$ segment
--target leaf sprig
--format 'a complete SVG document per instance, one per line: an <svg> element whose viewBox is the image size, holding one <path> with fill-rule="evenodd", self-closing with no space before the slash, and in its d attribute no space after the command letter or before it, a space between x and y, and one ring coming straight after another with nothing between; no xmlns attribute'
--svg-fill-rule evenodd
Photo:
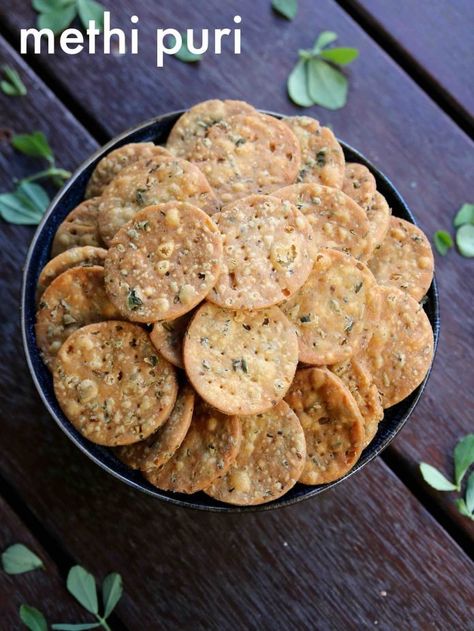
<svg viewBox="0 0 474 631"><path fill-rule="evenodd" d="M19 75L17 71L10 66L6 65L3 65L2 68L4 79L0 83L0 88L5 95L10 96L24 96L27 94L27 90Z"/></svg>
<svg viewBox="0 0 474 631"><path fill-rule="evenodd" d="M455 237L457 247L461 255L468 258L474 257L474 204L468 203L464 203L458 211L453 221L453 225L457 229ZM440 230L435 232L433 239L434 244L438 253L444 256L454 244L451 235L446 231Z"/></svg>
<svg viewBox="0 0 474 631"><path fill-rule="evenodd" d="M438 469L424 462L420 463L420 471L425 481L433 488L439 491L456 491L461 493L463 479L474 462L474 434L469 434L459 441L454 450L454 482L445 477ZM474 521L474 470L469 476L467 480L466 487L465 498L460 497L455 500L456 506L461 514Z"/></svg>
<svg viewBox="0 0 474 631"><path fill-rule="evenodd" d="M2 554L1 559L3 570L9 575L20 574L44 567L41 559L25 545L20 543L9 546Z"/></svg>
<svg viewBox="0 0 474 631"><path fill-rule="evenodd" d="M175 57L179 60L185 63L194 63L200 61L204 55L194 53L189 50L188 45L187 36L187 32L181 34L182 38L182 43L180 49L175 53Z"/></svg>
<svg viewBox="0 0 474 631"><path fill-rule="evenodd" d="M79 17L84 27L88 28L90 20L95 20L96 27L101 31L103 27L103 17L105 9L100 3L95 0L32 0L32 6L39 14L37 22L38 29L48 28L52 30L54 34L58 34L65 30L73 21L77 17Z"/></svg>
<svg viewBox="0 0 474 631"><path fill-rule="evenodd" d="M326 48L338 38L335 32L325 31L318 36L312 49L299 51L299 60L289 76L287 85L290 98L299 106L308 107L315 104L333 110L343 107L347 103L348 82L347 77L336 67L348 65L358 57L359 53L357 49L348 47Z"/></svg>

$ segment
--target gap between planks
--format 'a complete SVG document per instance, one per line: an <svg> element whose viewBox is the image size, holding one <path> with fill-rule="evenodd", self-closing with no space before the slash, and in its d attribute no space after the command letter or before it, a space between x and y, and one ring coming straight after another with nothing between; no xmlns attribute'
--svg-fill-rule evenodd
<svg viewBox="0 0 474 631"><path fill-rule="evenodd" d="M365 32L381 49L385 51L422 90L472 139L474 135L474 120L470 113L450 94L442 87L423 65L418 62L366 9L360 6L356 0L334 0Z"/></svg>

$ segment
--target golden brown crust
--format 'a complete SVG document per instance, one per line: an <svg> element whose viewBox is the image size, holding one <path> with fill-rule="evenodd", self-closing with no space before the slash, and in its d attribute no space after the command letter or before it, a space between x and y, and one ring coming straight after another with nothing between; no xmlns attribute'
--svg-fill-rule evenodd
<svg viewBox="0 0 474 631"><path fill-rule="evenodd" d="M312 183L302 183L293 185L276 191L274 195L292 203L306 216L313 229L313 244L316 251L326 247L339 250L349 254L362 261L367 261L373 250L373 244L369 229L369 222L363 209L344 193L340 190Z"/></svg>
<svg viewBox="0 0 474 631"><path fill-rule="evenodd" d="M220 274L214 288L210 293L208 299L222 307L232 309L261 309L278 303L294 294L306 280L312 268L311 246L312 232L310 225L304 217L294 206L275 197L260 195L251 195L226 206L213 218L223 237L224 255Z"/></svg>
<svg viewBox="0 0 474 631"><path fill-rule="evenodd" d="M171 413L177 396L177 382L174 367L158 354L151 343L148 334L139 326L124 322L108 321L83 327L68 337L58 353L54 371L54 386L57 399L63 411L72 424L89 440L102 445L113 446L130 444L144 439L158 429L167 419Z"/></svg>
<svg viewBox="0 0 474 631"><path fill-rule="evenodd" d="M183 353L184 334L188 326L193 315L193 310L175 319L154 323L153 328L150 334L150 339L154 345L165 358L178 368L184 368Z"/></svg>
<svg viewBox="0 0 474 631"><path fill-rule="evenodd" d="M297 330L299 346L299 360L305 363L319 365L331 364L346 360L355 354L359 349L363 339L368 336L378 320L380 304L377 284L369 269L361 262L336 250L326 249L317 254L312 272L303 287L281 307L283 311L295 326Z"/></svg>
<svg viewBox="0 0 474 631"><path fill-rule="evenodd" d="M147 208L140 212L117 233L108 252L105 263L105 282L108 295L122 315L129 320L146 323L176 318L190 311L205 298L215 283L220 269L222 254L222 238L216 226L208 215L196 207L183 202L170 202Z"/></svg>
<svg viewBox="0 0 474 631"><path fill-rule="evenodd" d="M245 311L235 312L227 310L205 302L197 311L186 333L184 345L184 361L187 374L196 391L213 406L227 414L255 414L268 410L283 398L293 379L298 359L298 344L295 329L277 306L253 312Z"/></svg>
<svg viewBox="0 0 474 631"><path fill-rule="evenodd" d="M143 472L149 482L160 489L185 493L192 493L205 489L220 475L224 475L236 457L240 446L241 438L241 425L238 418L223 415L219 412L211 408L201 401L197 401L190 427L181 445L172 457L160 468L150 468Z"/></svg>
<svg viewBox="0 0 474 631"><path fill-rule="evenodd" d="M434 258L430 243L425 234L415 225L397 217L391 217L389 231L383 242L375 251L369 262L369 266L375 277L381 285L398 288L412 296L416 300L420 300L426 293L432 281L434 270Z"/></svg>
<svg viewBox="0 0 474 631"><path fill-rule="evenodd" d="M334 481L345 475L356 463L361 453L364 439L364 422L354 399L342 381L327 369L319 368L309 368L298 371L291 388L285 399L299 418L305 434L307 454L305 465L300 480L303 484L322 484Z"/></svg>
<svg viewBox="0 0 474 631"><path fill-rule="evenodd" d="M376 191L376 182L374 177L367 167L358 163L347 163L345 167L344 178L342 189L344 193L350 197L360 206L366 211L371 204Z"/></svg>
<svg viewBox="0 0 474 631"><path fill-rule="evenodd" d="M431 365L434 349L434 341L432 328L427 316L420 304L408 294L396 288L380 287L379 292L382 297L380 323L376 328L366 350L359 357L367 366L382 397L383 408L391 407L411 394L423 380Z"/></svg>
<svg viewBox="0 0 474 631"><path fill-rule="evenodd" d="M265 503L279 498L295 485L301 474L305 463L306 451L304 432L298 418L285 402L281 401L278 405L265 413L253 416L240 417L242 428L242 440L236 459L225 475L214 481L212 485L205 489L206 493L217 500L237 505L253 505Z"/></svg>
<svg viewBox="0 0 474 631"><path fill-rule="evenodd" d="M110 301L105 291L103 267L97 266L90 267L77 267L66 270L54 280L44 292L39 303L36 318L36 339L45 363L50 368L54 363L54 359L60 347L69 335L84 325L111 319L120 319L120 314Z"/></svg>
<svg viewBox="0 0 474 631"><path fill-rule="evenodd" d="M301 152L301 167L297 178L297 182L311 182L341 189L343 183L345 160L342 148L333 133L328 127L324 127L315 119L305 116L296 116L283 119L284 123L288 125L299 141Z"/></svg>
<svg viewBox="0 0 474 631"><path fill-rule="evenodd" d="M376 190L372 201L367 210L367 217L369 221L369 231L372 237L374 251L371 256L386 237L390 224L391 210L386 199Z"/></svg>
<svg viewBox="0 0 474 631"><path fill-rule="evenodd" d="M74 247L86 246L105 247L100 234L98 224L98 214L100 201L100 197L94 197L79 204L76 208L71 211L57 229L52 245L51 256L54 257L67 250Z"/></svg>

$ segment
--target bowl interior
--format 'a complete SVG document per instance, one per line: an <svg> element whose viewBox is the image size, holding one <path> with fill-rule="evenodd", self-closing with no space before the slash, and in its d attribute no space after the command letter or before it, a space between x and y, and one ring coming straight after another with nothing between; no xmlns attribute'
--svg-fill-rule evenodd
<svg viewBox="0 0 474 631"><path fill-rule="evenodd" d="M187 495L161 491L148 483L139 472L131 470L120 462L111 450L88 441L71 425L62 412L55 398L51 375L42 362L35 340L35 291L39 273L48 260L53 237L59 225L70 211L82 201L88 180L97 162L111 150L128 143L152 141L159 145L165 141L172 126L182 112L174 112L156 118L126 132L101 149L81 166L51 204L32 241L25 265L22 294L22 325L24 346L29 368L36 386L49 412L61 428L77 446L101 467L133 487L160 499L182 506L198 509L222 512L239 512L251 510L265 510L288 505L316 495L333 487L358 471L379 454L391 441L405 424L423 392L429 373L423 382L409 397L386 411L375 438L363 452L357 464L346 476L335 482L323 485L309 486L298 484L281 498L257 507L233 507L214 500L203 493ZM386 198L394 215L415 223L415 219L392 183L362 155L344 142L340 141L347 161L359 162L368 167L375 177L378 189ZM439 332L439 310L437 286L435 279L428 292L424 307L433 328L436 349Z"/></svg>

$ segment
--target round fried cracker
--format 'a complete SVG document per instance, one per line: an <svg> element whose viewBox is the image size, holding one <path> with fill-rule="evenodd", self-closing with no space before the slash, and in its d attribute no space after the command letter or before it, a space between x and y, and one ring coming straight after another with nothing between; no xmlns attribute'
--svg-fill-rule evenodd
<svg viewBox="0 0 474 631"><path fill-rule="evenodd" d="M133 218L140 211L149 206L173 201L191 203L210 215L219 210L218 202L205 177L197 167L189 162L173 157L158 156L136 162L121 171L106 188L103 194L99 212L99 227L102 238L106 244L110 244L111 240L121 227Z"/></svg>
<svg viewBox="0 0 474 631"><path fill-rule="evenodd" d="M388 408L404 399L418 387L428 372L433 358L434 346L433 331L428 318L421 305L408 294L397 288L381 287L379 291L382 298L380 322L376 328L366 350L361 355L382 397L383 408Z"/></svg>
<svg viewBox="0 0 474 631"><path fill-rule="evenodd" d="M166 319L174 319L190 311L205 298L215 283L220 269L222 254L222 238L216 226L208 215L195 206L182 202L171 202L147 208L140 212L118 232L111 245L105 261L105 284L109 297L126 319L139 322L150 323Z"/></svg>
<svg viewBox="0 0 474 631"><path fill-rule="evenodd" d="M291 204L274 197L262 195L252 195L226 206L222 211L213 217L223 237L224 254L221 272L214 288L209 295L209 300L225 308L242 309L259 309L276 304L294 294L305 281L312 268L311 246L312 232L310 225L301 213Z"/></svg>
<svg viewBox="0 0 474 631"><path fill-rule="evenodd" d="M298 141L289 127L272 116L257 114L233 116L209 128L204 137L197 138L188 158L202 170L223 205L254 193L269 193L295 181L300 167L300 150Z"/></svg>
<svg viewBox="0 0 474 631"><path fill-rule="evenodd" d="M46 366L52 366L56 355L59 349L68 336L76 330L85 325L105 320L116 319L122 317L106 295L104 281L104 269L100 265L90 267L76 267L68 269L57 277L47 288L44 292L39 303L36 318L36 339Z"/></svg>
<svg viewBox="0 0 474 631"><path fill-rule="evenodd" d="M184 348L184 363L189 379L200 396L216 408L227 414L248 415L266 411L282 399L291 384L298 362L298 344L295 329L277 306L253 312L246 311L234 312L223 309L210 303L205 303L197 311L185 335Z"/></svg>
<svg viewBox="0 0 474 631"><path fill-rule="evenodd" d="M348 163L345 165L344 180L342 188L343 192L353 199L355 202L365 210L371 205L376 189L376 182L374 177L367 167L358 163Z"/></svg>
<svg viewBox="0 0 474 631"><path fill-rule="evenodd" d="M147 333L139 326L124 322L109 321L88 325L78 330L68 337L58 353L54 369L54 387L58 403L69 420L83 436L95 443L108 446L127 445L144 439L157 430L169 417L175 403L178 389L174 367L157 353L150 341Z"/></svg>
<svg viewBox="0 0 474 631"><path fill-rule="evenodd" d="M82 267L88 267L96 265L102 266L107 252L105 249L92 246L82 246L68 249L55 257L47 263L41 272L38 280L37 295L39 297L55 278L68 269L79 266Z"/></svg>
<svg viewBox="0 0 474 631"><path fill-rule="evenodd" d="M130 445L119 447L116 452L119 459L131 468L144 470L160 468L172 457L183 441L189 428L193 414L195 397L193 390L189 385L185 385L179 392L172 412L169 418L159 429L144 440Z"/></svg>
<svg viewBox="0 0 474 631"><path fill-rule="evenodd" d="M390 287L396 287L406 292L416 300L420 300L426 293L433 279L434 267L434 258L430 243L425 234L415 225L397 217L391 217L389 231L383 242L375 251L369 262L369 266L378 282L382 285Z"/></svg>
<svg viewBox="0 0 474 631"><path fill-rule="evenodd" d="M214 99L198 103L192 107L179 118L170 132L167 142L167 148L175 155L187 159L191 159L194 146L197 139L206 137L209 128L229 118L230 116L242 114L252 114L257 112L254 107L245 102L236 100L220 100Z"/></svg>
<svg viewBox="0 0 474 631"><path fill-rule="evenodd" d="M100 197L96 197L84 201L71 211L57 229L52 245L51 256L54 257L68 249L75 247L86 246L103 247L103 242L99 232L98 223L98 214L100 201Z"/></svg>
<svg viewBox="0 0 474 631"><path fill-rule="evenodd" d="M283 119L284 123L288 125L298 139L301 150L301 167L297 178L297 182L312 182L341 189L343 183L345 160L342 148L333 133L328 127L324 127L315 119L305 116L295 116Z"/></svg>
<svg viewBox="0 0 474 631"><path fill-rule="evenodd" d="M378 287L372 274L364 264L350 256L339 251L326 249L317 254L312 272L303 287L291 298L280 307L297 328L299 347L299 360L305 363L318 365L331 364L346 360L356 353L367 330L375 325L379 313L380 305Z"/></svg>
<svg viewBox="0 0 474 631"><path fill-rule="evenodd" d="M363 261L367 261L373 251L373 245L369 230L369 222L363 209L344 193L340 190L311 183L302 183L293 185L279 190L274 193L275 196L288 201L295 205L308 219L313 229L313 243L316 250L327 247L343 251Z"/></svg>
<svg viewBox="0 0 474 631"><path fill-rule="evenodd" d="M372 237L374 251L375 253L377 247L382 243L389 229L390 224L391 210L384 196L377 191L376 190L372 201L367 210L367 217L369 221L369 230Z"/></svg>
<svg viewBox="0 0 474 631"><path fill-rule="evenodd" d="M339 378L327 369L317 368L309 368L298 371L291 388L285 399L288 404L294 411L302 424L306 441L306 459L300 482L311 485L332 482L344 476L356 463L361 453L364 439L364 422L353 396Z"/></svg>
<svg viewBox="0 0 474 631"><path fill-rule="evenodd" d="M237 417L226 416L211 408L201 401L197 401L189 429L181 445L172 457L160 468L155 467L146 469L143 473L149 482L160 489L185 493L192 493L205 489L219 476L224 475L236 457L241 443L241 424Z"/></svg>
<svg viewBox="0 0 474 631"><path fill-rule="evenodd" d="M174 365L179 368L184 368L183 355L183 349L184 335L194 312L189 312L174 320L170 320L154 323L150 336L151 341L164 357Z"/></svg>
<svg viewBox="0 0 474 631"><path fill-rule="evenodd" d="M329 367L331 371L337 375L350 391L356 402L364 420L365 437L364 440L364 447L370 443L376 434L379 422L383 419L384 414L379 393L372 376L364 364L358 359L353 357L349 360Z"/></svg>
<svg viewBox="0 0 474 631"><path fill-rule="evenodd" d="M214 481L210 487L205 489L206 494L220 501L236 505L255 505L265 503L279 498L295 485L301 475L306 457L306 450L304 433L298 418L285 402L281 401L278 405L263 414L240 417L242 428L242 440L236 459L225 475Z"/></svg>
<svg viewBox="0 0 474 631"><path fill-rule="evenodd" d="M99 161L94 170L87 186L85 195L86 199L92 197L102 195L105 189L110 183L123 169L136 162L143 159L149 158L166 156L170 157L172 155L164 147L158 146L150 142L145 142L141 143L130 143L112 151Z"/></svg>

